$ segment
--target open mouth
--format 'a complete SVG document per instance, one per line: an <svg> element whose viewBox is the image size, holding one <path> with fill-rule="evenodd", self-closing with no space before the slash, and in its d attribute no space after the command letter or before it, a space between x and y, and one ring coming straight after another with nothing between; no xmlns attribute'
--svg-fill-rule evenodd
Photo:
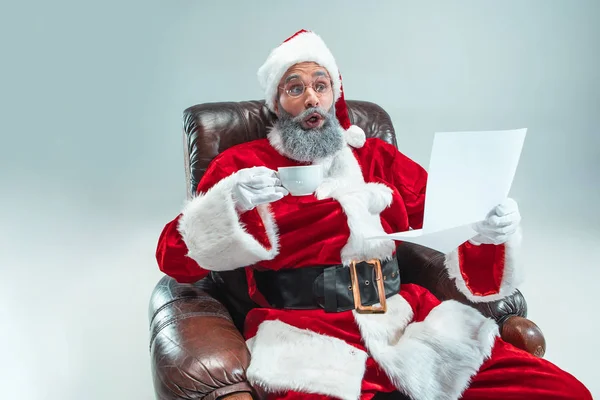
<svg viewBox="0 0 600 400"><path fill-rule="evenodd" d="M323 120L323 118L320 114L316 113L312 113L303 120L304 124L308 129L312 129L316 128L320 126Z"/></svg>

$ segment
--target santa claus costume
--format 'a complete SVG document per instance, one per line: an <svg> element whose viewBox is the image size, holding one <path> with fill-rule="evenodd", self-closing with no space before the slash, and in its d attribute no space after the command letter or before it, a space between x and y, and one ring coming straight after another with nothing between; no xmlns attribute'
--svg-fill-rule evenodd
<svg viewBox="0 0 600 400"><path fill-rule="evenodd" d="M336 398L341 399L371 399L378 392L400 391L415 399L591 399L591 395L579 381L551 363L509 345L500 339L497 324L471 307L452 300L441 302L425 289L413 284L399 284L394 294L387 291L398 278L394 240L366 238L422 227L427 172L391 145L377 139L365 139L361 128L350 126L338 67L329 49L317 34L301 30L275 48L259 71L259 79L265 91L267 106L274 111L278 83L291 65L312 60L326 69L332 79L336 116L345 132L346 143L336 154L312 162L323 166L324 180L313 195L291 196L240 213L232 194L240 171L261 166L275 171L280 167L306 165L289 157L281 143L281 133L275 128L268 133L268 138L237 145L218 155L210 164L194 195L177 217L165 226L158 244L157 257L161 270L181 282L195 282L213 272L245 268L249 294L257 305L246 317L244 333L252 357L246 379L269 398L284 399ZM474 302L493 301L511 294L520 282L519 252L521 237L520 228L500 244L464 243L446 256L445 266L461 292ZM377 267L368 260L378 260L386 285L386 313L362 313L344 303L344 296L352 298L353 286L339 288L358 263L362 265L361 285L375 287L377 282L364 281L364 271ZM312 308L298 300L317 286L335 288L338 294L324 293ZM370 301L376 308L382 301ZM302 280L311 275L309 285Z"/></svg>

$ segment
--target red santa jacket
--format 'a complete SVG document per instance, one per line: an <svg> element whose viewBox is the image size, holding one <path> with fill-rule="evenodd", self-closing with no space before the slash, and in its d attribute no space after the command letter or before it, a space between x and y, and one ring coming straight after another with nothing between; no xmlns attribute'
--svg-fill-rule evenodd
<svg viewBox="0 0 600 400"><path fill-rule="evenodd" d="M346 147L334 158L320 161L325 171L325 180L313 196L289 196L240 215L236 212L231 193L236 171L260 165L275 170L279 167L301 165L285 156L277 131L272 131L267 139L257 140L235 146L220 154L212 161L198 186L195 198L189 201L181 213L164 227L159 239L156 253L159 269L180 282L194 282L206 276L210 270L220 271L248 267L275 270L308 266L347 263L353 259L389 258L393 256L396 244L390 240L366 240L368 236L422 228L427 172L392 145L378 139L368 139L361 148ZM446 256L446 268L460 291L473 301L492 301L512 293L519 282L519 268L515 268L515 255L520 243L520 231L503 245L475 245L465 242Z"/></svg>
<svg viewBox="0 0 600 400"><path fill-rule="evenodd" d="M424 289L414 285L405 285L387 301L388 309L385 314L361 314L354 311L327 313L322 310L282 310L266 305L253 280L255 269L278 270L377 258L383 260L394 257L396 242L386 239L366 239L384 234L422 227L427 173L393 146L378 139L370 139L360 148L345 147L334 156L317 162L323 166L325 178L313 196L290 196L241 214L237 213L232 194L239 169L263 166L275 170L279 167L299 165L284 154L278 131L274 130L264 139L235 146L214 159L200 182L195 198L188 202L180 214L165 226L160 238L156 255L161 270L181 282L194 282L210 272L245 268L249 294L259 305L246 315L244 333L252 359L245 374L252 385L273 391L304 390L344 399L359 399L363 390L388 391L395 387L417 398L458 398L473 375L487 358L498 335L497 324L470 307L452 300L441 303ZM475 301L493 300L511 293L517 283L513 257L520 238L518 233L502 246L464 244L446 255L446 265L459 290ZM378 372L380 367L388 378Z"/></svg>

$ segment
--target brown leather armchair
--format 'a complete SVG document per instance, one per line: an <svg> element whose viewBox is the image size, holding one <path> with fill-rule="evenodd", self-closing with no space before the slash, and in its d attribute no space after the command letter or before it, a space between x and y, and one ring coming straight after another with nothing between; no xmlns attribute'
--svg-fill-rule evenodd
<svg viewBox="0 0 600 400"><path fill-rule="evenodd" d="M245 371L251 357L240 332L245 315L254 305L247 295L245 275L242 270L215 273L195 284L181 284L166 276L159 281L152 294L149 308L151 367L157 399L165 400L186 399L216 399L235 392L249 392L256 395L245 379ZM189 197L193 193L209 163L217 154L233 145L264 137L276 117L264 106L263 101L200 104L186 109L183 116L184 164ZM454 299L470 305L498 322L503 339L539 357L545 354L545 340L539 328L527 318L527 303L520 292L502 300L489 303L471 303L456 288L443 266L444 255L433 250L407 243L398 245L397 253L403 282L419 284L429 289L440 299ZM389 116L379 105L362 101L347 101L352 123L361 126L368 137L376 137L396 145L396 136Z"/></svg>

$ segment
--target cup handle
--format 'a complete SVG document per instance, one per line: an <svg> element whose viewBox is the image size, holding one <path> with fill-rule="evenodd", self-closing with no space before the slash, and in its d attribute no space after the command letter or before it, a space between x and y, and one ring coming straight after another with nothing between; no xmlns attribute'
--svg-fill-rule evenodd
<svg viewBox="0 0 600 400"><path fill-rule="evenodd" d="M277 171L274 171L275 177L277 178L279 182L279 186L284 187L283 184L283 183L280 176L279 171L275 170Z"/></svg>

